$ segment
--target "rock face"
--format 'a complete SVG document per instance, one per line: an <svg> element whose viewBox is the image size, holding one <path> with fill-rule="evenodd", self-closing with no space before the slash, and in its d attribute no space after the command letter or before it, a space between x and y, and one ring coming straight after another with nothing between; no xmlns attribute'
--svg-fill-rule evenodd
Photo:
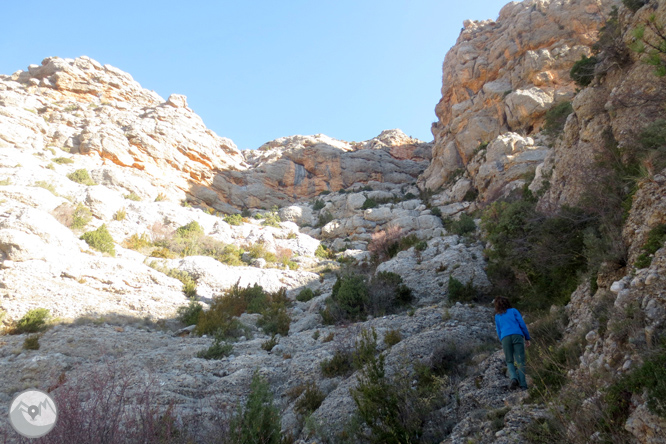
<svg viewBox="0 0 666 444"><path fill-rule="evenodd" d="M133 190L141 196L154 198L161 192L176 200L187 199L227 212L234 212L238 209L281 206L302 198L310 198L322 191L336 191L356 183L371 180L401 184L414 181L427 166L431 156L431 145L408 137L398 130L386 130L376 138L361 143L349 143L322 136L292 136L267 143L258 150L241 153L231 140L215 135L188 106L185 96L173 94L166 101L155 93L142 88L130 75L108 65L103 65L86 57L74 59L47 58L39 65L31 65L27 71L19 71L9 76L0 76L0 147L41 150L45 147L64 148L73 154L87 155L102 165L117 165L124 168L114 174L126 176L138 172L151 185Z"/></svg>
<svg viewBox="0 0 666 444"><path fill-rule="evenodd" d="M408 137L399 130L386 130L376 138L360 143L352 143L336 140L323 135L286 137L269 142L256 150L243 152L249 169L242 171L227 170L218 172L212 187L223 197L224 201L237 208L270 207L317 196L322 192L338 191L359 183L374 181L392 184L412 184L428 165L431 153L431 145Z"/></svg>
<svg viewBox="0 0 666 444"><path fill-rule="evenodd" d="M509 184L527 170L532 170L545 158L546 148L528 138L516 144L515 139L538 132L542 126L545 113L556 104L573 98L575 87L568 74L573 63L591 52L590 47L596 40L597 32L603 21L602 13L618 2L589 0L564 1L560 0L542 1L509 2L501 11L498 19L478 22L466 21L456 44L448 53L444 61L442 98L436 108L437 120L432 129L435 140L432 162L418 182L422 187L435 190L446 184L458 169L465 168L483 198L487 189L489 199L496 198L496 190ZM488 154L494 151L501 155L510 155L511 160L496 157L483 160L488 166L483 168L469 164L481 147L488 144Z"/></svg>

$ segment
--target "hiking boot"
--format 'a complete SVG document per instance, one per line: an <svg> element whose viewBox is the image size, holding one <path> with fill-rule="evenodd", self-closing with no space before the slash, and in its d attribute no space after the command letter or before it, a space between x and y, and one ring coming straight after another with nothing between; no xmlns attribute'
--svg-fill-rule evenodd
<svg viewBox="0 0 666 444"><path fill-rule="evenodd" d="M519 385L519 381L516 379L512 379L509 387L512 391L513 390L517 389Z"/></svg>

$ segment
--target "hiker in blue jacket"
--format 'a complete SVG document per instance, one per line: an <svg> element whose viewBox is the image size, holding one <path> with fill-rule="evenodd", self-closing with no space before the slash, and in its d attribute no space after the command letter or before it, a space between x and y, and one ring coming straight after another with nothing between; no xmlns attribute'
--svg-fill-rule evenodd
<svg viewBox="0 0 666 444"><path fill-rule="evenodd" d="M526 325L519 311L511 307L509 300L504 297L497 297L494 302L495 312L495 321L497 333L502 345L511 380L510 389L516 389L520 385L521 389L526 390L527 386L525 375L525 347L529 347L531 339ZM517 372L514 362L517 364Z"/></svg>

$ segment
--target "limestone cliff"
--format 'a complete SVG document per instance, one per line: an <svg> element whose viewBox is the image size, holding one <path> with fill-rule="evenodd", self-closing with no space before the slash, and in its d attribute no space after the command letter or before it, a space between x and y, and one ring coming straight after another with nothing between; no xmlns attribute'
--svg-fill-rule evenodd
<svg viewBox="0 0 666 444"><path fill-rule="evenodd" d="M200 117L188 107L185 96L173 94L166 101L155 93L143 88L126 73L83 56L74 60L53 57L8 76L0 76L0 147L33 148L52 147L101 160L101 164L114 164L125 168L125 174L140 171L143 178L149 180L152 187L139 193L155 195L163 191L175 199L187 198L194 203L207 205L225 212L235 212L243 208L266 208L312 197L323 191L333 191L370 180L395 183L414 182L430 161L430 145L408 137L398 130L385 131L376 138L358 143L339 141L322 135L288 137L269 142L256 151L240 152L231 140L220 137L204 126Z"/></svg>
<svg viewBox="0 0 666 444"><path fill-rule="evenodd" d="M424 187L435 191L453 179L461 168L466 169L472 182L466 188L475 187L483 200L496 198L508 184L519 179L543 161L549 149L544 143L529 137L541 129L545 113L556 104L572 99L576 88L568 74L574 62L589 53L610 6L619 2L590 0L554 1L533 0L521 2L511 2L502 9L497 20L467 21L455 45L447 54L444 62L442 96L436 108L438 120L431 129L435 138L432 162L418 182ZM485 165L473 165L472 160L477 154L486 156L479 162Z"/></svg>

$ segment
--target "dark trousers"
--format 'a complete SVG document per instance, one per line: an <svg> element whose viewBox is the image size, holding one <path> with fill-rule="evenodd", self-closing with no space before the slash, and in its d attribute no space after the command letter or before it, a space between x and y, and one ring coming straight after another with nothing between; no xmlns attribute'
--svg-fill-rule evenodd
<svg viewBox="0 0 666 444"><path fill-rule="evenodd" d="M504 337L501 341L509 373L511 379L517 379L522 388L527 388L527 384L525 376L525 340L523 336L518 334L515 334Z"/></svg>

